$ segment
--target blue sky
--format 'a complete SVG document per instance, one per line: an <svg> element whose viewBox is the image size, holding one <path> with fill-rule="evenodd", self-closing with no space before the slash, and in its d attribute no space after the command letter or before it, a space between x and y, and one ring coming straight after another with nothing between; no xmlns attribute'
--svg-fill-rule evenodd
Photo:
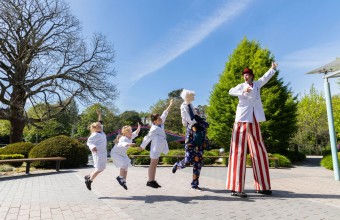
<svg viewBox="0 0 340 220"><path fill-rule="evenodd" d="M263 48L268 48L274 55L279 64L280 76L284 80L285 84L289 84L294 94L301 94L308 93L313 83L318 91L323 91L323 80L321 74L307 75L305 73L329 62L340 56L340 17L337 12L340 7L340 1L336 0L274 0L122 0L67 0L73 13L81 21L84 36L90 37L93 32L100 32L106 35L108 39L114 46L116 56L114 65L117 76L111 79L112 83L117 84L120 95L115 103L121 112L127 110L146 111L160 99L165 99L168 93L177 89L184 88L195 90L196 98L194 105L207 105L213 86L217 81L224 68L229 56L245 36L249 39L259 41ZM333 78L331 82L332 95L340 93L340 87Z"/></svg>

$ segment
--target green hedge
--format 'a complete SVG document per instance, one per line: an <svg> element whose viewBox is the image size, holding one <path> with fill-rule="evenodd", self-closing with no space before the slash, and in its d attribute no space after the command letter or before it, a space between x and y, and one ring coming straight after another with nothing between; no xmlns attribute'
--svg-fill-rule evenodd
<svg viewBox="0 0 340 220"><path fill-rule="evenodd" d="M279 159L278 162L278 166L281 167L291 167L291 162L286 156L279 154L275 153L275 154L268 153L268 157L275 157ZM252 162L251 161L249 153L247 156L246 165L248 166L252 166ZM269 160L269 167L275 167L275 161L271 160Z"/></svg>
<svg viewBox="0 0 340 220"><path fill-rule="evenodd" d="M35 144L28 142L20 142L16 143L10 144L5 147L1 149L0 154L19 154L24 155L25 158L28 158L29 153L31 150L35 145Z"/></svg>
<svg viewBox="0 0 340 220"><path fill-rule="evenodd" d="M175 156L184 156L185 154L185 150L183 149L178 149L176 150L170 150L168 154L166 155ZM162 159L162 163L165 164L172 165L180 160L181 160L183 159L171 158L165 157L163 158Z"/></svg>
<svg viewBox="0 0 340 220"><path fill-rule="evenodd" d="M168 145L170 150L177 149L184 149L185 148L184 144L178 143L180 142L173 141L171 142L169 142Z"/></svg>
<svg viewBox="0 0 340 220"><path fill-rule="evenodd" d="M326 168L326 169L333 170L333 166L332 155L327 155L325 156L324 156L320 163L320 165ZM340 151L338 154L338 160L340 160ZM340 164L339 167L340 169Z"/></svg>
<svg viewBox="0 0 340 220"><path fill-rule="evenodd" d="M299 151L297 152L293 150L289 150L291 151L288 151L285 155L290 161L294 163L297 162L304 161L306 158L306 154L302 152Z"/></svg>
<svg viewBox="0 0 340 220"><path fill-rule="evenodd" d="M0 160L13 159L24 159L24 155L18 154L11 154L7 155L3 154L1 155L0 156ZM5 163L7 164L15 167L19 167L22 166L23 162L12 162L10 163Z"/></svg>
<svg viewBox="0 0 340 220"><path fill-rule="evenodd" d="M61 162L61 168L75 168L82 167L86 165L88 161L88 147L84 144L73 138L62 135L59 136L53 137L45 140L36 145L30 152L29 156L30 158L47 157L64 157L67 159ZM38 167L49 168L55 168L55 161L40 161L38 162L33 162L32 166Z"/></svg>
<svg viewBox="0 0 340 220"><path fill-rule="evenodd" d="M203 157L204 165L213 165L217 159L218 158L205 158L205 156L219 156L219 151L218 149L214 149L209 151L204 151Z"/></svg>
<svg viewBox="0 0 340 220"><path fill-rule="evenodd" d="M128 157L130 155L148 155L150 154L149 151L145 150L140 150L139 148L135 147L130 147L129 149L128 147L127 153ZM142 157L138 158L135 158L135 164L138 165L146 165L150 164L150 158L148 157Z"/></svg>

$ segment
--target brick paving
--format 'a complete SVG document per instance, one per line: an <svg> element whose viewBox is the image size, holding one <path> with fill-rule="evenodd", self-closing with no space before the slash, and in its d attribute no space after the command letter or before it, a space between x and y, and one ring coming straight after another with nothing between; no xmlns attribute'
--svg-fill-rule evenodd
<svg viewBox="0 0 340 220"><path fill-rule="evenodd" d="M108 164L108 168L96 178L92 185L92 192L86 189L83 179L84 175L92 171L92 167L72 170L61 170L60 174L53 171L46 173L34 173L27 175L8 177L0 176L0 220L5 219L163 219L285 219L340 219L340 182L334 180L333 172L313 164L305 164L287 169L270 169L273 192L272 196L259 195L254 193L252 172L251 168L247 168L246 185L246 191L248 198L244 199L232 197L225 187L226 167L203 167L200 182L203 192L194 191L190 189L191 167L181 170L173 174L170 167L158 167L156 177L162 188L154 189L146 186L147 176L147 167L132 167L128 172L127 185L129 190L124 190L115 179L119 172L112 164Z"/></svg>

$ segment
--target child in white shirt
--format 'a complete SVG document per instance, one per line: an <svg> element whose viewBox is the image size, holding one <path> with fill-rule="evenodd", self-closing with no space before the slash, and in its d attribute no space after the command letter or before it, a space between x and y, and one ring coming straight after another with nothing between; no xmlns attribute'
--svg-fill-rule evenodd
<svg viewBox="0 0 340 220"><path fill-rule="evenodd" d="M106 168L107 156L107 140L106 135L103 131L102 118L100 110L97 110L98 118L98 122L95 122L90 125L90 128L91 134L87 141L87 144L92 154L95 170L91 173L90 174L85 176L85 182L86 186L90 191L91 189L91 185L93 181L99 173L100 173Z"/></svg>
<svg viewBox="0 0 340 220"><path fill-rule="evenodd" d="M171 98L169 106L166 109L161 116L158 114L152 114L151 117L152 125L147 136L145 136L142 143L140 147L144 149L148 144L151 140L150 155L150 164L148 172L148 180L146 185L153 188L157 188L162 187L156 182L155 178L157 165L160 157L161 153L167 154L169 151L168 145L164 128L164 124L169 111L171 106L172 106L173 101Z"/></svg>
<svg viewBox="0 0 340 220"><path fill-rule="evenodd" d="M127 155L127 149L130 147L135 145L136 144L131 141L138 136L140 129L140 124L138 123L137 131L133 132L131 126L124 126L121 130L121 135L118 135L115 141L115 144L111 151L111 157L115 166L119 168L120 168L120 175L116 178L118 182L123 188L127 190L126 179L127 175L128 167L131 166L131 161Z"/></svg>

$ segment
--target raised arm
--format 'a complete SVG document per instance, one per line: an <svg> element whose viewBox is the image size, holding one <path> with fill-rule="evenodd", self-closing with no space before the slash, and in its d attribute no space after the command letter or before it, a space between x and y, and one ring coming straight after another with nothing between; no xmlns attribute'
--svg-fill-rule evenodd
<svg viewBox="0 0 340 220"><path fill-rule="evenodd" d="M132 135L131 139L133 139L137 137L140 131L141 127L138 121L138 126L136 130L132 133Z"/></svg>
<svg viewBox="0 0 340 220"><path fill-rule="evenodd" d="M100 109L96 109L96 112L98 116L98 122L101 122L102 124L102 117L101 110Z"/></svg>
<svg viewBox="0 0 340 220"><path fill-rule="evenodd" d="M173 99L171 99L170 102L169 106L167 107L166 111L169 111L173 103Z"/></svg>

